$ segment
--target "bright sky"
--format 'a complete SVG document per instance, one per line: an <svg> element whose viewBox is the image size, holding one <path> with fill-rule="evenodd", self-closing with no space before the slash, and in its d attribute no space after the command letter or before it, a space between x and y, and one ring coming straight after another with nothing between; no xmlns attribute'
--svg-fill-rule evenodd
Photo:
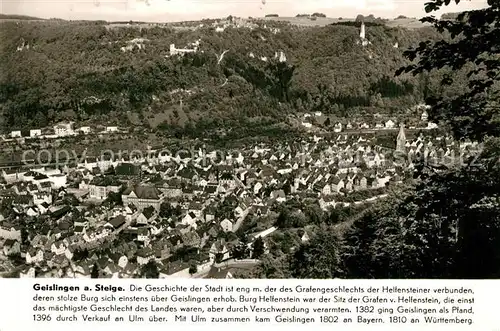
<svg viewBox="0 0 500 331"><path fill-rule="evenodd" d="M329 17L354 17L359 14L373 14L377 16L391 18L401 15L412 17L420 17L424 15L423 5L428 0L73 0L0 0L0 12L6 14L19 14L47 18L110 20L134 20L162 22L168 21L195 20L203 18L217 18L231 15L241 17L261 17L267 14L278 14L282 16L294 16L300 13L322 12ZM451 12L481 8L486 6L486 0L465 0L459 5L450 5L442 12Z"/></svg>

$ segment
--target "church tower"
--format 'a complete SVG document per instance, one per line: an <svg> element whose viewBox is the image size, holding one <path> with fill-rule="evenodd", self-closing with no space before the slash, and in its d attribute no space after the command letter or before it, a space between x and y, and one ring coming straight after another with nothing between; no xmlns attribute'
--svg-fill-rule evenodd
<svg viewBox="0 0 500 331"><path fill-rule="evenodd" d="M365 23L363 22L361 22L360 32L359 37L359 41L358 39L357 44L361 44L363 47L368 45L372 43L367 39L366 38L366 32Z"/></svg>
<svg viewBox="0 0 500 331"><path fill-rule="evenodd" d="M406 137L404 129L404 124L401 124L400 127L399 133L397 137L396 144L396 151L398 152L405 153Z"/></svg>

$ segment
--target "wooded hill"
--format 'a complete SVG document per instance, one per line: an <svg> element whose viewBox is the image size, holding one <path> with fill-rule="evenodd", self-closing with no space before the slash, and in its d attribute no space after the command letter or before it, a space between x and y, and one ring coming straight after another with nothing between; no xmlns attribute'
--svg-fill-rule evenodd
<svg viewBox="0 0 500 331"><path fill-rule="evenodd" d="M322 27L301 28L277 22L257 21L257 28L227 28L222 32L216 32L213 27L194 29L177 29L173 27L131 27L110 28L102 22L38 21L1 22L0 37L0 60L3 70L0 80L0 126L2 130L22 129L45 126L64 119L86 122L144 124L155 127L161 124L173 126L216 119L266 116L279 121L288 113L307 111L321 111L342 116L359 116L376 112L399 112L422 100L426 93L438 85L438 80L427 75L394 77L394 71L408 62L401 55L405 49L422 41L439 37L438 33L428 28L409 30L367 23L367 38L372 43L364 48L359 43L359 23L350 22ZM177 48L187 47L198 40L200 44L198 53L168 57L170 44L175 44ZM273 57L282 50L288 60L281 64ZM133 45L133 50L120 50L127 45ZM228 49L219 64L217 58Z"/></svg>

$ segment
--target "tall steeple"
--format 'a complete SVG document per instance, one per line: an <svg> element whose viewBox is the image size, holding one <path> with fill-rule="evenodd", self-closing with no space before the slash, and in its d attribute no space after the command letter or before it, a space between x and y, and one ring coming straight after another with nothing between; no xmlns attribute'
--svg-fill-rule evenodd
<svg viewBox="0 0 500 331"><path fill-rule="evenodd" d="M403 153L405 152L406 138L406 137L404 129L404 124L400 124L400 128L399 133L397 137L396 146L396 151Z"/></svg>
<svg viewBox="0 0 500 331"><path fill-rule="evenodd" d="M361 44L362 46L366 46L372 43L367 39L366 38L366 30L364 20L362 23L361 21L361 26L360 30L359 39L357 42L357 44Z"/></svg>

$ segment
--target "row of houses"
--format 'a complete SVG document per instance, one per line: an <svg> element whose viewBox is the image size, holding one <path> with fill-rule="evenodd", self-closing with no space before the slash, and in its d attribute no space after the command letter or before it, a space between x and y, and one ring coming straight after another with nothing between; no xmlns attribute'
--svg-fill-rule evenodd
<svg viewBox="0 0 500 331"><path fill-rule="evenodd" d="M83 126L78 128L74 128L74 122L61 122L51 128L39 129L32 129L26 132L19 130L11 131L9 135L1 137L5 140L19 138L58 138L72 136L80 134L103 133L115 133L121 131L119 127L115 126L105 126L102 130L98 130L94 129L89 126Z"/></svg>
<svg viewBox="0 0 500 331"><path fill-rule="evenodd" d="M334 132L337 133L348 130L366 130L373 129L377 130L388 129L394 129L398 127L397 120L393 119L365 121L359 120L348 120L338 121L332 116L325 115L321 112L316 112L312 113L306 113L302 115L301 124L305 129L310 129L317 125L331 127ZM420 120L420 124L424 124L424 126L420 125L420 127L428 129L434 129L438 128L437 124L428 121L428 111L429 107L424 105L418 105L415 109L410 111L419 113ZM413 129L416 127L409 127ZM398 124L402 126L402 123Z"/></svg>

